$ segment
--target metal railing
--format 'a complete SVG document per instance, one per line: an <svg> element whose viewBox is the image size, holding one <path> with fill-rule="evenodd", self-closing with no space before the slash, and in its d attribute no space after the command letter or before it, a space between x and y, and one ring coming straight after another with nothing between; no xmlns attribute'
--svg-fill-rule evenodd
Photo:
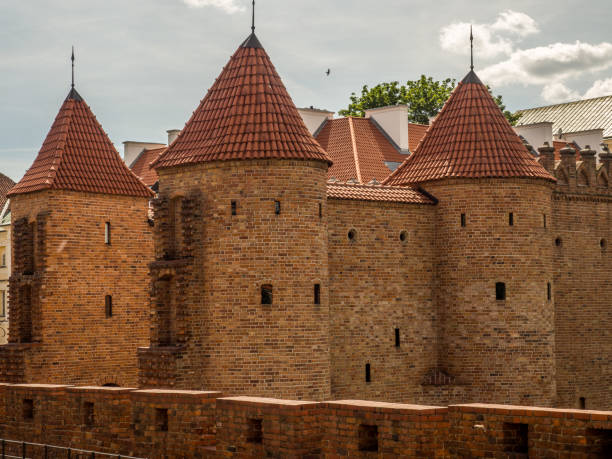
<svg viewBox="0 0 612 459"><path fill-rule="evenodd" d="M0 459L97 459L109 458L112 459L147 459L116 454L92 451L75 448L71 448L35 443L12 440L0 439Z"/></svg>

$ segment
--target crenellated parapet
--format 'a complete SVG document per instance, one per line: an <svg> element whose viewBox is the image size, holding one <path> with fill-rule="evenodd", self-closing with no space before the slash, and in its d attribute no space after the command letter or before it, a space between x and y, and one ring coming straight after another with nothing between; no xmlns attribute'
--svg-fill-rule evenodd
<svg viewBox="0 0 612 459"><path fill-rule="evenodd" d="M609 184L610 168L612 156L609 152L598 153L588 145L579 151L568 144L559 151L560 159L555 160L555 149L546 142L538 150L539 154L538 161L547 171L557 179L556 191L563 193L594 194L592 195L610 194L612 191Z"/></svg>

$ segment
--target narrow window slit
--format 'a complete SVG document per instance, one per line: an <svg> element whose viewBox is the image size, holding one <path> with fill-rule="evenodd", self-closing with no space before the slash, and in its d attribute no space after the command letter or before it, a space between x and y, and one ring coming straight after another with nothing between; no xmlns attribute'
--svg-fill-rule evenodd
<svg viewBox="0 0 612 459"><path fill-rule="evenodd" d="M370 383L371 381L371 367L370 363L367 363L365 366L365 379L366 383Z"/></svg>
<svg viewBox="0 0 612 459"><path fill-rule="evenodd" d="M461 226L461 227L465 227L466 225L466 214L464 213L462 213L460 218Z"/></svg>
<svg viewBox="0 0 612 459"><path fill-rule="evenodd" d="M106 222L105 225L105 243L106 245L110 245L111 243L111 224L110 222Z"/></svg>
<svg viewBox="0 0 612 459"><path fill-rule="evenodd" d="M105 298L105 312L106 318L109 318L113 316L112 300L112 296L110 295L106 295Z"/></svg>
<svg viewBox="0 0 612 459"><path fill-rule="evenodd" d="M231 202L231 215L233 216L237 215L237 201L233 200Z"/></svg>
<svg viewBox="0 0 612 459"><path fill-rule="evenodd" d="M264 305L272 305L273 295L272 285L266 284L261 287L261 304Z"/></svg>
<svg viewBox="0 0 612 459"><path fill-rule="evenodd" d="M168 432L168 409L162 408L156 408L155 413L155 423L158 431Z"/></svg>
<svg viewBox="0 0 612 459"><path fill-rule="evenodd" d="M511 211L511 213L509 213L509 226L513 226L514 224L514 215Z"/></svg>
<svg viewBox="0 0 612 459"><path fill-rule="evenodd" d="M506 284L502 282L498 282L495 284L496 300L505 300L506 298Z"/></svg>
<svg viewBox="0 0 612 459"><path fill-rule="evenodd" d="M316 305L320 305L321 303L321 299L320 292L321 294L320 284L314 284L314 304Z"/></svg>
<svg viewBox="0 0 612 459"><path fill-rule="evenodd" d="M281 205L280 201L275 201L275 214L278 215L281 213Z"/></svg>
<svg viewBox="0 0 612 459"><path fill-rule="evenodd" d="M400 347L400 330L399 328L395 328L395 345L396 347Z"/></svg>

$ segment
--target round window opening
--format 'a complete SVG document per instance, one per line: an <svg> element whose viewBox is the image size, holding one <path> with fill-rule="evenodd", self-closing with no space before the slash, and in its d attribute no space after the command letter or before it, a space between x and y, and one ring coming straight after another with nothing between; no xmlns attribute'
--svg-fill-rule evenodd
<svg viewBox="0 0 612 459"><path fill-rule="evenodd" d="M350 229L348 233L348 239L352 241L355 240L356 236L356 230L354 229Z"/></svg>
<svg viewBox="0 0 612 459"><path fill-rule="evenodd" d="M406 231L401 231L403 232L400 232L399 238L401 242L406 242L408 235Z"/></svg>
<svg viewBox="0 0 612 459"><path fill-rule="evenodd" d="M604 249L607 247L607 243L606 239L601 239L600 242L600 246L603 250Z"/></svg>
<svg viewBox="0 0 612 459"><path fill-rule="evenodd" d="M562 241L561 238L556 238L555 240L555 244L558 248L559 247L562 245Z"/></svg>

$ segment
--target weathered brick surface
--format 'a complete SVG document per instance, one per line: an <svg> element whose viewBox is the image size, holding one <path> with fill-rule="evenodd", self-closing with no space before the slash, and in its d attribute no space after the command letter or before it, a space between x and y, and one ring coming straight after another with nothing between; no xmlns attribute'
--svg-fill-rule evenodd
<svg viewBox="0 0 612 459"><path fill-rule="evenodd" d="M327 402L323 411L323 428L324 432L323 449L323 457L401 457L444 458L448 456L445 450L445 439L448 431L447 408L351 400L345 401ZM375 447L364 445L364 430L375 433Z"/></svg>
<svg viewBox="0 0 612 459"><path fill-rule="evenodd" d="M285 397L320 400L330 396L328 251L327 244L326 163L315 161L268 160L254 161L219 162L160 169L160 196L156 204L155 233L156 261L151 265L152 281L151 349L141 351L141 382L142 386L218 390L228 394ZM273 285L273 305L261 305L261 287L267 284ZM321 304L314 304L314 286L317 282L321 287ZM155 347L176 348L170 352L155 353ZM275 200L280 202L280 214L275 214ZM236 215L232 215L231 201L236 201ZM323 209L323 216L319 218L319 204Z"/></svg>
<svg viewBox="0 0 612 459"><path fill-rule="evenodd" d="M434 232L435 206L330 199L328 203L329 244L332 398L355 398L386 401L419 401L422 380L436 359L436 311L433 301L434 275ZM371 383L365 381L365 365L370 363ZM395 345L395 328L399 329L400 346ZM347 236L352 229L356 232L352 240Z"/></svg>
<svg viewBox="0 0 612 459"><path fill-rule="evenodd" d="M554 302L547 299L547 283L553 280L553 233L550 226L544 228L544 214L549 220L552 213L552 186L549 181L521 179L455 180L449 179L425 185L426 190L438 198L436 228L436 303L440 321L436 329L438 336L438 366L466 390L457 401L472 401L531 404L549 406L555 403ZM505 283L506 300L496 300L496 286L498 282ZM465 226L461 226L461 214L465 214ZM509 213L514 214L511 226Z"/></svg>
<svg viewBox="0 0 612 459"><path fill-rule="evenodd" d="M448 437L447 447L450 457L457 458L529 458L607 458L612 456L612 412L541 408L514 406L474 404L453 406L449 407L450 430ZM520 434L521 428L516 424L522 424L522 439Z"/></svg>
<svg viewBox="0 0 612 459"><path fill-rule="evenodd" d="M217 444L216 449L219 457L270 457L295 458L320 457L322 436L321 411L323 405L313 402L295 401L248 397L218 398L216 415L217 429Z"/></svg>
<svg viewBox="0 0 612 459"><path fill-rule="evenodd" d="M137 348L147 343L149 299L147 262L152 259L152 241L150 228L147 223L148 199L132 197L59 191L42 191L12 197L11 206L15 227L13 234L13 272L10 285L12 301L9 345L0 347L0 373L5 381L37 383L137 384ZM112 295L113 317L105 317L105 295ZM111 245L104 244L105 222L111 222Z"/></svg>

